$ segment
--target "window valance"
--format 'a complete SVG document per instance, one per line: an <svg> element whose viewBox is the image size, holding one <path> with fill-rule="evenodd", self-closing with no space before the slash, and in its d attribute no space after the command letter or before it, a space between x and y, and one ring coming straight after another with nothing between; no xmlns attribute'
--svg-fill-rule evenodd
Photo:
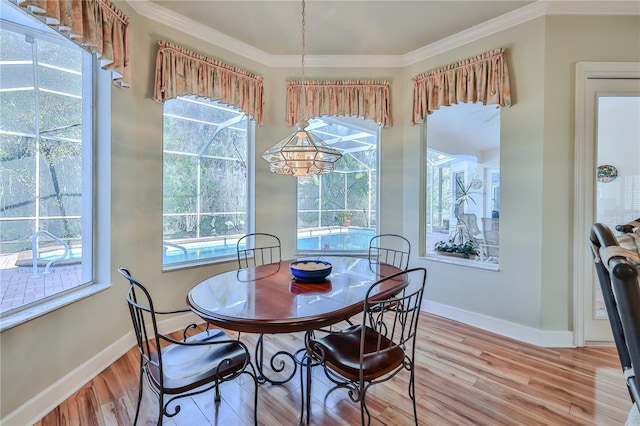
<svg viewBox="0 0 640 426"><path fill-rule="evenodd" d="M121 87L129 88L131 84L128 41L129 19L108 0L11 0L45 23L71 39L92 53L96 53L101 62L101 67L112 72L114 84Z"/></svg>
<svg viewBox="0 0 640 426"><path fill-rule="evenodd" d="M442 106L447 106L458 103L479 102L485 104L496 104L502 106L510 106L511 104L508 68L504 55L504 49L495 49L477 56L440 68L420 74L412 78L413 84L413 101L412 124L420 123L427 114L431 114Z"/></svg>
<svg viewBox="0 0 640 426"><path fill-rule="evenodd" d="M390 107L389 81L309 81L287 81L287 115L286 120L288 125L292 126L301 120L326 115L351 115L372 119L386 127L392 126Z"/></svg>
<svg viewBox="0 0 640 426"><path fill-rule="evenodd" d="M253 119L260 126L263 121L263 77L252 74L239 68L230 66L219 61L165 41L159 41L156 62L154 100L161 102L182 95L193 95L204 97L238 107Z"/></svg>

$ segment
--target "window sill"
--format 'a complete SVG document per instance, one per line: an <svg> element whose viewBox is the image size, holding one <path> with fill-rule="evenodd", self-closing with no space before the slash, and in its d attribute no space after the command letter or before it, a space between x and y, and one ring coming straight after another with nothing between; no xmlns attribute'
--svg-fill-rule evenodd
<svg viewBox="0 0 640 426"><path fill-rule="evenodd" d="M486 262L482 262L475 260L460 258L453 257L444 255L432 254L428 254L421 257L421 259L442 263L451 264L461 266L493 271L499 271L499 264Z"/></svg>
<svg viewBox="0 0 640 426"><path fill-rule="evenodd" d="M0 332L1 332L58 309L102 291L110 287L113 284L91 284L70 291L47 300L36 302L32 305L21 309L3 314L0 318Z"/></svg>
<svg viewBox="0 0 640 426"><path fill-rule="evenodd" d="M234 262L237 264L238 260L236 254L228 256L222 256L214 258L209 258L178 263L169 264L163 265L162 272L168 272L188 269L214 265L219 264Z"/></svg>

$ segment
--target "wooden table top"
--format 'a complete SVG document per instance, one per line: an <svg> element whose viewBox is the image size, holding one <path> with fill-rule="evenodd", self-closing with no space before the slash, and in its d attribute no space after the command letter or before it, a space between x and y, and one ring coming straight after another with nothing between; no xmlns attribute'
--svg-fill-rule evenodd
<svg viewBox="0 0 640 426"><path fill-rule="evenodd" d="M371 264L367 258L330 256L299 258L329 261L332 265L332 272L324 282L303 284L294 280L288 265L295 260L284 260L278 263L231 271L216 275L196 285L187 295L187 304L196 314L216 326L235 331L270 334L311 330L337 323L362 311L366 292L371 285L381 278L400 271L394 266L383 264ZM381 296L394 293L406 286L405 276L395 280L389 280L387 285L379 292Z"/></svg>

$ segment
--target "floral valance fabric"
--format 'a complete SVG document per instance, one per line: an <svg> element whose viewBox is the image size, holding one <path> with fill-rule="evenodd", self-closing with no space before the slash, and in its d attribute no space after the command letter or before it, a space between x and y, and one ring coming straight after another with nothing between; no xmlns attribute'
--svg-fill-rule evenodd
<svg viewBox="0 0 640 426"><path fill-rule="evenodd" d="M12 0L17 4L42 21L79 44L92 53L96 53L101 62L101 67L112 72L114 84L121 87L129 88L131 84L131 77L129 59L128 36L129 22L128 18L108 0Z"/></svg>
<svg viewBox="0 0 640 426"><path fill-rule="evenodd" d="M159 40L156 61L154 100L160 102L183 95L193 95L204 97L238 107L253 119L260 126L263 121L263 77L252 74L239 68L233 67L180 46Z"/></svg>
<svg viewBox="0 0 640 426"><path fill-rule="evenodd" d="M504 55L504 49L496 49L471 58L420 74L412 78L413 84L413 101L412 124L420 123L427 114L431 114L442 106L447 106L458 103L479 102L485 105L492 104L511 106L510 89L508 67Z"/></svg>
<svg viewBox="0 0 640 426"><path fill-rule="evenodd" d="M344 115L358 116L373 120L387 127L392 125L390 106L389 81L309 81L287 81L287 112L286 120L288 125L292 126L302 120L319 116Z"/></svg>

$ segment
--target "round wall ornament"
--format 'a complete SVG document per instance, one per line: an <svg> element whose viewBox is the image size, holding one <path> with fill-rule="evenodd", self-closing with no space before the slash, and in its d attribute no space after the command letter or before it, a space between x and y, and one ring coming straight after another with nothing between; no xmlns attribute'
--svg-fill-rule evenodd
<svg viewBox="0 0 640 426"><path fill-rule="evenodd" d="M604 182L604 183L613 181L618 176L618 172L617 168L612 165L601 165L597 167L597 178L598 182Z"/></svg>

